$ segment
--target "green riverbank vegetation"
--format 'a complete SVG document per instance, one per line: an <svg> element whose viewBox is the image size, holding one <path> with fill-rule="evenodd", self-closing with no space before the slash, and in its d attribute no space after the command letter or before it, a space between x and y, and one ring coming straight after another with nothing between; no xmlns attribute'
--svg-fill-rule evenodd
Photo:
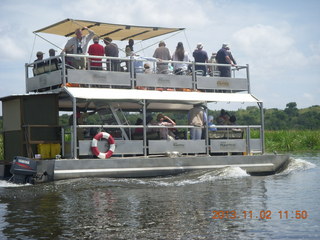
<svg viewBox="0 0 320 240"><path fill-rule="evenodd" d="M265 133L265 142L266 152L280 151L282 152L305 151L320 151L320 130L272 130L274 131L267 130Z"/></svg>

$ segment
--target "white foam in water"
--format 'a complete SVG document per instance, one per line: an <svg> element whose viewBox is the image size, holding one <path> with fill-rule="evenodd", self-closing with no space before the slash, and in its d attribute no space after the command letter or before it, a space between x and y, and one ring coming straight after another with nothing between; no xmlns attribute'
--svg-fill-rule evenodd
<svg viewBox="0 0 320 240"><path fill-rule="evenodd" d="M2 180L0 180L0 187L19 187L23 186L30 185L32 184L17 184L10 182Z"/></svg>
<svg viewBox="0 0 320 240"><path fill-rule="evenodd" d="M317 167L316 166L316 165L307 161L302 159L297 159L291 158L290 157L289 162L285 169L281 172L280 171L279 175L285 174L283 175L289 174L293 172L300 171L304 171L313 168Z"/></svg>
<svg viewBox="0 0 320 240"><path fill-rule="evenodd" d="M107 180L111 182L126 183L141 185L160 186L164 187L179 186L183 186L197 184L205 182L211 182L220 179L228 179L244 177L251 176L247 172L239 167L226 167L224 168L218 169L211 171L207 172L203 172L199 174L188 174L169 177L153 179L109 179Z"/></svg>
<svg viewBox="0 0 320 240"><path fill-rule="evenodd" d="M203 181L210 181L214 180L218 178L220 179L237 178L243 177L250 176L247 172L239 167L228 167L220 169L218 171L213 175L210 173L205 174L199 178Z"/></svg>

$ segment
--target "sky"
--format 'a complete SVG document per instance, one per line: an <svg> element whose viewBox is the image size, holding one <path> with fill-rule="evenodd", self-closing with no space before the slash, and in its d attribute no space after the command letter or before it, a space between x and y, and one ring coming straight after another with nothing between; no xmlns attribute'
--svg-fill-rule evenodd
<svg viewBox="0 0 320 240"><path fill-rule="evenodd" d="M151 46L140 53L143 57L152 56L157 42L164 39L172 54L179 41L183 42L187 52L191 55L198 42L202 43L209 56L221 48L222 43L229 43L234 57L239 65L249 64L251 91L255 96L264 102L264 108L273 108L284 109L289 102L296 102L299 109L320 104L320 0L270 0L266 1L248 0L149 0L53 0L40 1L30 0L2 0L0 6L0 83L0 97L25 93L25 72L24 63L33 62L37 51L44 51L48 57L48 49L53 48L60 52L59 48L54 46L33 34L34 31L68 18L122 24L149 26L186 28L186 30L174 36L169 35L135 44L135 51ZM62 49L69 38L47 34L40 35ZM128 41L115 41L120 48L124 48ZM2 111L0 106L0 116Z"/></svg>

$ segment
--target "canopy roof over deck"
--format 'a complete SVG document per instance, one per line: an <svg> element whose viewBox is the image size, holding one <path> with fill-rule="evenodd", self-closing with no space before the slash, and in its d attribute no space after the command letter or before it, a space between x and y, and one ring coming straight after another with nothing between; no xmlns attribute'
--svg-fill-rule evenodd
<svg viewBox="0 0 320 240"><path fill-rule="evenodd" d="M71 37L75 36L75 29L82 28L86 27L91 30L97 35L101 38L108 37L114 40L119 40L121 41L130 39L139 40L145 40L156 37L166 34L184 30L184 28L172 28L156 27L138 26L130 25L114 24L92 21L81 20L69 19L64 20L44 28L35 31L34 33L47 33L59 35L67 37Z"/></svg>
<svg viewBox="0 0 320 240"><path fill-rule="evenodd" d="M82 104L89 108L98 108L107 104L116 107L129 110L132 109L140 109L144 100L147 102L147 109L160 110L190 110L194 104L218 102L254 103L258 103L262 102L252 95L248 94L222 93L194 92L166 91L143 90L127 89L116 89L92 88L64 87L64 91L69 96L76 99L78 104ZM60 108L70 108L71 101L66 98L61 98L60 104Z"/></svg>

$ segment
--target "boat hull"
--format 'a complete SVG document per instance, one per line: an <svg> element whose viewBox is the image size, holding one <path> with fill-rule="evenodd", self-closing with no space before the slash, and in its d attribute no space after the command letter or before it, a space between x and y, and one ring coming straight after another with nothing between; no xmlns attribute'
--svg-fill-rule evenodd
<svg viewBox="0 0 320 240"><path fill-rule="evenodd" d="M194 170L206 170L223 168L228 167L239 167L251 175L264 175L273 174L278 171L289 160L289 156L285 155L264 155L246 156L242 155L222 156L201 156L186 156L166 157L162 156L148 157L132 157L128 158L116 157L109 159L58 159L38 161L38 174L46 172L47 176L38 182L53 181L67 179L90 177L113 177L117 178L124 177L151 177L172 175Z"/></svg>

